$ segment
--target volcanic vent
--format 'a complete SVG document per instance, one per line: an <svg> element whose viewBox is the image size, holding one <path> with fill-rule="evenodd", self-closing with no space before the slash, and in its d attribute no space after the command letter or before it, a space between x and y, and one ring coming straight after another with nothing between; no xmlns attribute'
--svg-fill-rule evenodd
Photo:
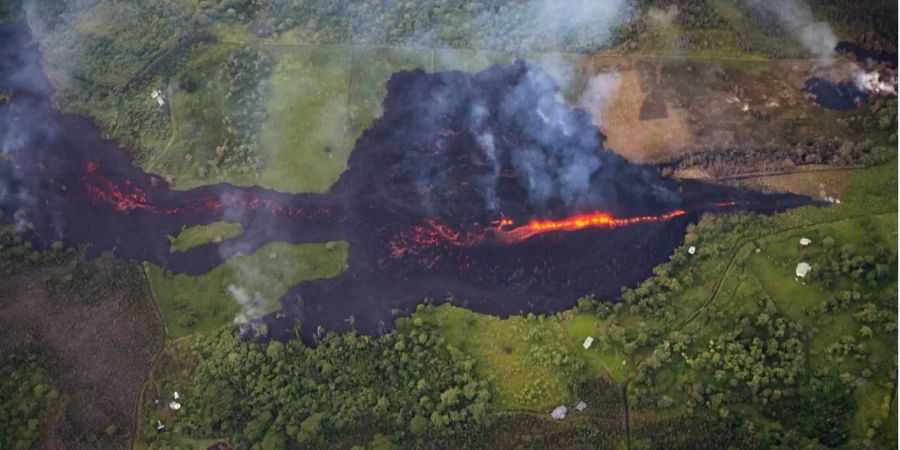
<svg viewBox="0 0 900 450"><path fill-rule="evenodd" d="M678 182L660 177L656 167L631 164L604 147L603 138L584 111L568 108L558 99L558 87L546 73L521 62L476 73L410 71L395 74L389 82L383 115L359 138L344 174L327 194L292 194L220 184L186 191L171 191L166 183L133 167L126 151L101 137L96 125L82 118L57 112L49 105L50 88L39 69L37 51L27 47L27 31L0 26L0 90L10 95L0 106L0 137L6 146L0 167L0 221L23 223L23 209L39 247L59 239L75 244L90 243L89 255L111 249L121 257L152 261L175 272L204 273L235 252L249 252L270 241L302 242L349 241L349 270L334 278L298 284L282 299L283 314L266 318L275 337L299 322L307 340L319 329L345 331L351 322L360 333L378 333L390 325L393 313L409 310L425 298L452 299L477 311L502 315L524 312L549 312L569 308L579 296L592 293L607 298L650 275L652 267L664 261L683 238L685 226L702 212L739 208L769 212L809 203L808 199L789 195L773 196L695 182ZM247 232L234 239L171 255L166 237L187 226L221 220L241 222Z"/></svg>
<svg viewBox="0 0 900 450"><path fill-rule="evenodd" d="M552 77L522 61L508 66L495 66L479 73L447 72L428 74L420 70L395 74L389 81L383 116L358 140L345 173L329 194L343 199L351 228L350 270L337 278L298 284L286 298L285 311L307 324L326 324L326 329L345 328L344 318L353 313L357 330L369 333L390 322L389 308L403 310L428 297L439 300L449 298L474 310L501 315L523 312L550 312L570 307L578 297L590 293L607 298L648 276L652 267L664 261L683 238L685 226L701 212L739 208L772 211L806 203L806 199L790 195L768 196L727 187L663 179L656 167L632 164L604 147L604 140L586 111L568 108L560 99L559 90Z"/></svg>

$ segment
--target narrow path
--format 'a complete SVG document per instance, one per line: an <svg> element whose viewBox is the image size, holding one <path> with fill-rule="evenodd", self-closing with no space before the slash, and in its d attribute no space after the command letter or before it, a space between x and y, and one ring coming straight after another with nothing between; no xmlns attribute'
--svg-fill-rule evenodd
<svg viewBox="0 0 900 450"><path fill-rule="evenodd" d="M178 121L176 117L175 106L173 100L173 91L170 86L167 86L166 92L166 96L171 127L171 135L166 145L162 151L160 151L146 167L146 172L152 172L155 166L168 152L173 145L179 130L178 125Z"/></svg>
<svg viewBox="0 0 900 450"><path fill-rule="evenodd" d="M168 334L168 330L154 290L147 275L146 270L142 268L141 270L149 291L151 300L162 330L159 346L152 360L147 376L146 380L139 391L135 401L134 416L129 449L134 449L136 444L141 418L144 394L147 388L152 381L160 358L165 348Z"/></svg>

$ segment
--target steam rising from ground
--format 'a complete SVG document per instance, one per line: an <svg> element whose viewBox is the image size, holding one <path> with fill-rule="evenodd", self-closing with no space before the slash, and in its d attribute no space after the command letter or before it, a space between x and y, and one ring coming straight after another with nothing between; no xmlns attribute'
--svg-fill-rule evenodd
<svg viewBox="0 0 900 450"><path fill-rule="evenodd" d="M242 287L228 284L227 289L229 293L236 302L240 309L239 313L234 317L234 323L240 325L244 325L257 320L266 312L267 300L258 292L250 293Z"/></svg>
<svg viewBox="0 0 900 450"><path fill-rule="evenodd" d="M744 0L751 6L774 13L783 27L792 32L807 49L811 54L820 59L823 64L830 64L833 60L838 39L828 23L816 20L809 6L801 0Z"/></svg>
<svg viewBox="0 0 900 450"><path fill-rule="evenodd" d="M591 113L594 118L594 123L601 128L603 124L603 114L609 103L613 98L621 82L621 75L617 72L609 72L595 75L589 80L585 89L581 96L581 106Z"/></svg>
<svg viewBox="0 0 900 450"><path fill-rule="evenodd" d="M12 213L10 217L6 217L0 208L0 223L12 223L19 232L28 227L25 208L37 206L33 194L41 180L31 173L34 167L15 163L23 153L31 150L43 140L53 139L59 131L55 123L39 120L27 120L23 118L50 106L37 99L50 93L50 88L45 82L39 66L34 60L35 55L24 50L24 45L8 45L0 49L0 78L6 80L5 90L0 90L0 153L0 206L10 203L19 205L23 208ZM28 39L21 33L5 33L0 38L12 41ZM22 96L26 101L13 101L12 95Z"/></svg>
<svg viewBox="0 0 900 450"><path fill-rule="evenodd" d="M801 0L745 0L750 6L773 13L778 19L781 25L793 33L812 55L819 59L821 65L830 66L834 60L838 39L831 27L827 22L816 20L810 7ZM874 95L897 95L896 75L884 77L876 70L869 71L855 63L851 65L852 80L856 87L865 94Z"/></svg>

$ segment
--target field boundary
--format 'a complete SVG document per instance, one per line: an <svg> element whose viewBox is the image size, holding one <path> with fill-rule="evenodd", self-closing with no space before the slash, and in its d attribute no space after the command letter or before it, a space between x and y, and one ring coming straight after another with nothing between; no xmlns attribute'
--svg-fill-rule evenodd
<svg viewBox="0 0 900 450"><path fill-rule="evenodd" d="M158 363L165 349L168 337L168 329L153 287L148 276L146 268L142 266L141 272L148 289L150 295L150 299L162 329L160 345L153 358L146 379L138 393L135 403L135 408L129 449L135 449L143 408L143 401L146 390L149 385L153 380Z"/></svg>

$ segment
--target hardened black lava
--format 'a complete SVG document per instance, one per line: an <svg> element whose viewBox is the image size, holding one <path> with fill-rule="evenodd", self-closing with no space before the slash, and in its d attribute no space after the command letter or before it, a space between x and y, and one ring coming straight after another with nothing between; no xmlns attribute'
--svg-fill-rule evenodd
<svg viewBox="0 0 900 450"><path fill-rule="evenodd" d="M639 283L682 242L686 226L704 212L740 209L768 213L811 203L808 198L791 195L768 195L693 181L662 179L656 167L631 164L603 147L603 138L584 111L570 109L555 100L556 86L546 74L524 63L493 67L479 73L415 71L396 73L389 82L383 115L358 139L344 174L327 194L286 194L260 188L244 188L223 184L184 191L172 191L164 181L133 166L129 153L115 142L103 139L97 126L88 119L56 111L50 104L51 89L39 65L39 55L24 26L5 24L0 27L0 131L5 156L0 159L0 221L26 227L37 246L44 247L59 239L69 244L89 244L89 256L108 250L123 258L153 262L173 271L201 275L237 252L249 252L271 241L297 242L349 241L349 268L337 277L296 284L281 300L282 312L265 317L271 338L289 338L298 321L307 343L321 330L375 334L389 330L394 315L406 313L426 298L452 301L476 311L504 316L524 312L546 313L570 308L582 294L614 299L623 287ZM521 226L534 219L552 219L601 210L620 218L661 217L675 210L680 214L618 226L547 232L516 240L500 238L500 225ZM183 227L220 221L240 222L247 231L237 238L171 254L166 236L177 234Z"/></svg>

